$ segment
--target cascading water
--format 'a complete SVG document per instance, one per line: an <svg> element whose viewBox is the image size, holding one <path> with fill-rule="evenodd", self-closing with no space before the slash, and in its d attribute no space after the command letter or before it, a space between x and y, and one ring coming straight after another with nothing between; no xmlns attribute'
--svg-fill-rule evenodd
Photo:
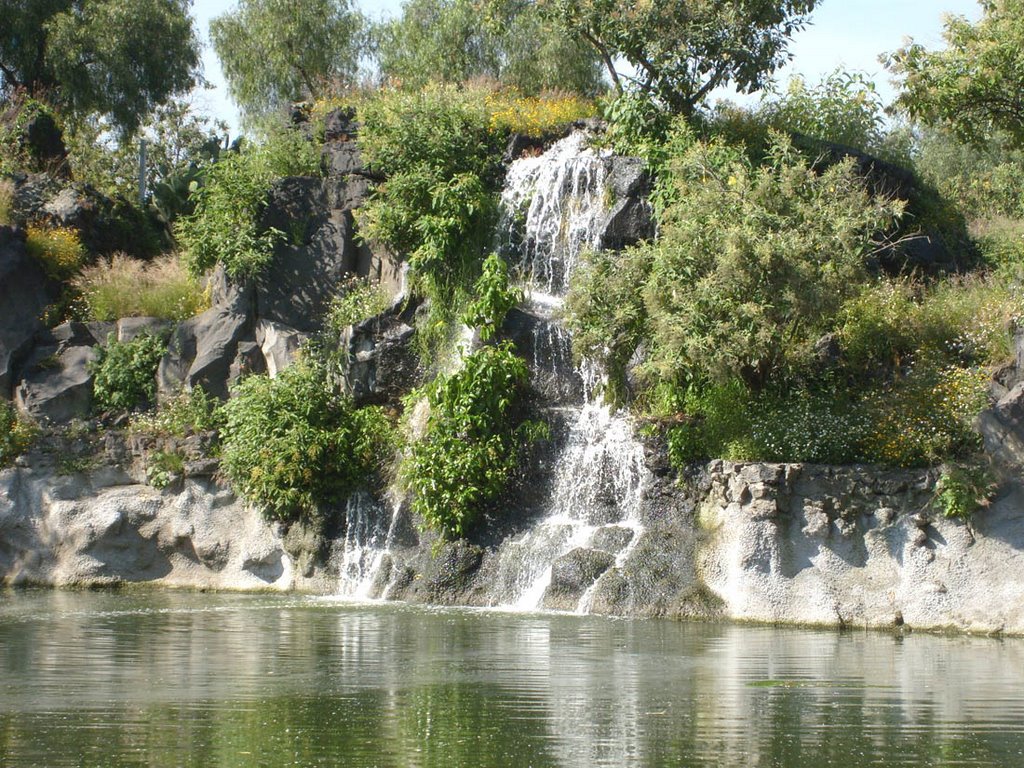
<svg viewBox="0 0 1024 768"><path fill-rule="evenodd" d="M556 561L575 550L594 550L614 555L613 567L621 567L642 533L639 512L647 473L642 446L634 439L630 423L594 397L598 376L587 364L575 370L571 365L571 338L556 318L582 251L600 247L602 226L608 214L606 158L587 146L587 135L575 132L540 156L516 160L509 169L502 199L503 223L511 262L517 263L528 290L528 303L543 320L533 335L532 367L536 378L579 383L583 402L569 411L566 443L557 460L545 517L523 537L505 546L500 554L498 603L526 610L545 607ZM598 579L576 600L576 611L589 611Z"/></svg>
<svg viewBox="0 0 1024 768"><path fill-rule="evenodd" d="M344 597L359 600L370 599L394 537L397 510L389 510L366 492L360 491L349 496L346 505L346 527L343 552L341 553L339 594Z"/></svg>

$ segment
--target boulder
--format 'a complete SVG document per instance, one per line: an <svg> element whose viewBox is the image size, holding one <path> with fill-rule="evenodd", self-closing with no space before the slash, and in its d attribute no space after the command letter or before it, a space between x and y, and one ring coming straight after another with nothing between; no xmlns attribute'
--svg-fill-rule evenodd
<svg viewBox="0 0 1024 768"><path fill-rule="evenodd" d="M342 284L357 267L359 249L354 238L354 223L350 212L328 210L324 186L319 179L293 177L280 180L271 192L270 201L262 222L263 226L272 226L286 233L287 237L276 249L271 264L254 282L256 315L261 320L268 320L308 333L319 329L331 299L337 294Z"/></svg>
<svg viewBox="0 0 1024 768"><path fill-rule="evenodd" d="M235 311L232 307L216 306L203 313L180 323L172 334L167 352L160 363L157 374L158 390L161 397L173 396L182 390L200 386L208 393L221 398L227 398L229 385L232 381L232 366L238 354L239 341L251 339L251 321L247 314Z"/></svg>
<svg viewBox="0 0 1024 768"><path fill-rule="evenodd" d="M607 552L585 548L576 548L555 560L552 565L551 581L542 600L544 608L554 610L575 610L582 596L602 574L614 565L615 557Z"/></svg>
<svg viewBox="0 0 1024 768"><path fill-rule="evenodd" d="M645 197L626 197L616 201L603 223L599 241L601 249L610 250L621 250L640 242L653 239L655 235L655 224L652 207Z"/></svg>
<svg viewBox="0 0 1024 768"><path fill-rule="evenodd" d="M43 329L40 317L52 298L47 288L47 281L41 266L26 253L23 232L0 225L0 399L9 398L18 373L18 368L32 350L34 336Z"/></svg>
<svg viewBox="0 0 1024 768"><path fill-rule="evenodd" d="M266 362L266 371L273 378L294 362L302 345L308 340L308 335L273 321L261 320L256 327L256 341Z"/></svg>
<svg viewBox="0 0 1024 768"><path fill-rule="evenodd" d="M414 329L398 316L386 313L346 329L341 340L341 347L348 351L343 365L345 388L357 404L380 404L396 401L415 386L420 375L419 360L413 345Z"/></svg>
<svg viewBox="0 0 1024 768"><path fill-rule="evenodd" d="M94 346L76 345L64 347L54 354L38 360L28 370L16 389L15 404L23 414L41 423L65 423L74 419L88 417L92 409L93 395L93 375L89 367L98 359Z"/></svg>
<svg viewBox="0 0 1024 768"><path fill-rule="evenodd" d="M118 320L116 324L116 340L123 343L130 341L145 333L155 336L163 336L171 332L172 322L163 319L152 317L131 317Z"/></svg>

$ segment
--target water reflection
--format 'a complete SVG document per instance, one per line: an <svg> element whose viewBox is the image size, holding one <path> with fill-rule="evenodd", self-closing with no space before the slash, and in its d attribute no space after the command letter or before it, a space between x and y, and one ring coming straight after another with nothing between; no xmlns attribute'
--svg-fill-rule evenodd
<svg viewBox="0 0 1024 768"><path fill-rule="evenodd" d="M600 766L723 765L728 766L1011 765L1024 763L1024 641L822 632L573 617L423 611L400 607L342 606L317 600L263 596L16 592L0 595L0 764L14 766L243 766L256 765L437 766Z"/></svg>

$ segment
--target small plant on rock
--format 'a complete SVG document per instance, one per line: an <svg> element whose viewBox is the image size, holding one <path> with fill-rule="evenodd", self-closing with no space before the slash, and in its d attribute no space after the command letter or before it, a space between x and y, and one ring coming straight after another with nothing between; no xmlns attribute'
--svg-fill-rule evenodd
<svg viewBox="0 0 1024 768"><path fill-rule="evenodd" d="M126 411L142 404L152 402L156 393L155 376L159 362L166 350L166 344L163 339L148 333L143 333L131 341L119 342L110 338L106 347L98 347L98 357L92 368L94 375L94 391L95 407L100 411Z"/></svg>
<svg viewBox="0 0 1024 768"><path fill-rule="evenodd" d="M36 434L36 429L33 425L19 417L12 404L5 401L0 401L0 468L7 466L19 455L25 452L31 444Z"/></svg>

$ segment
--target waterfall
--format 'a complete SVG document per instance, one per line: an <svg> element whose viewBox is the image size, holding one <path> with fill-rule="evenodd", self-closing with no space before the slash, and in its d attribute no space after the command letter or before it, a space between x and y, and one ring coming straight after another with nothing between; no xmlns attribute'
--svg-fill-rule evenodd
<svg viewBox="0 0 1024 768"><path fill-rule="evenodd" d="M521 537L501 547L496 602L504 606L532 610L566 603L549 594L557 560L577 550L615 557L608 571L622 566L642 533L640 514L643 487L648 477L642 446L634 439L631 422L595 398L599 376L593 365L571 365L571 338L557 318L572 274L584 249L600 247L602 227L608 215L607 158L587 146L587 136L579 131L553 145L544 155L516 160L509 169L502 198L502 231L507 242L505 252L528 287L527 306L541 321L532 335L531 367L537 387L550 397L550 379L580 387L583 401L569 409L566 441L557 458L544 518ZM576 598L575 611L589 611L601 575Z"/></svg>
<svg viewBox="0 0 1024 768"><path fill-rule="evenodd" d="M373 597L393 539L398 509L390 510L365 491L358 491L347 499L345 512L346 526L339 570L339 596L359 600L367 600Z"/></svg>

